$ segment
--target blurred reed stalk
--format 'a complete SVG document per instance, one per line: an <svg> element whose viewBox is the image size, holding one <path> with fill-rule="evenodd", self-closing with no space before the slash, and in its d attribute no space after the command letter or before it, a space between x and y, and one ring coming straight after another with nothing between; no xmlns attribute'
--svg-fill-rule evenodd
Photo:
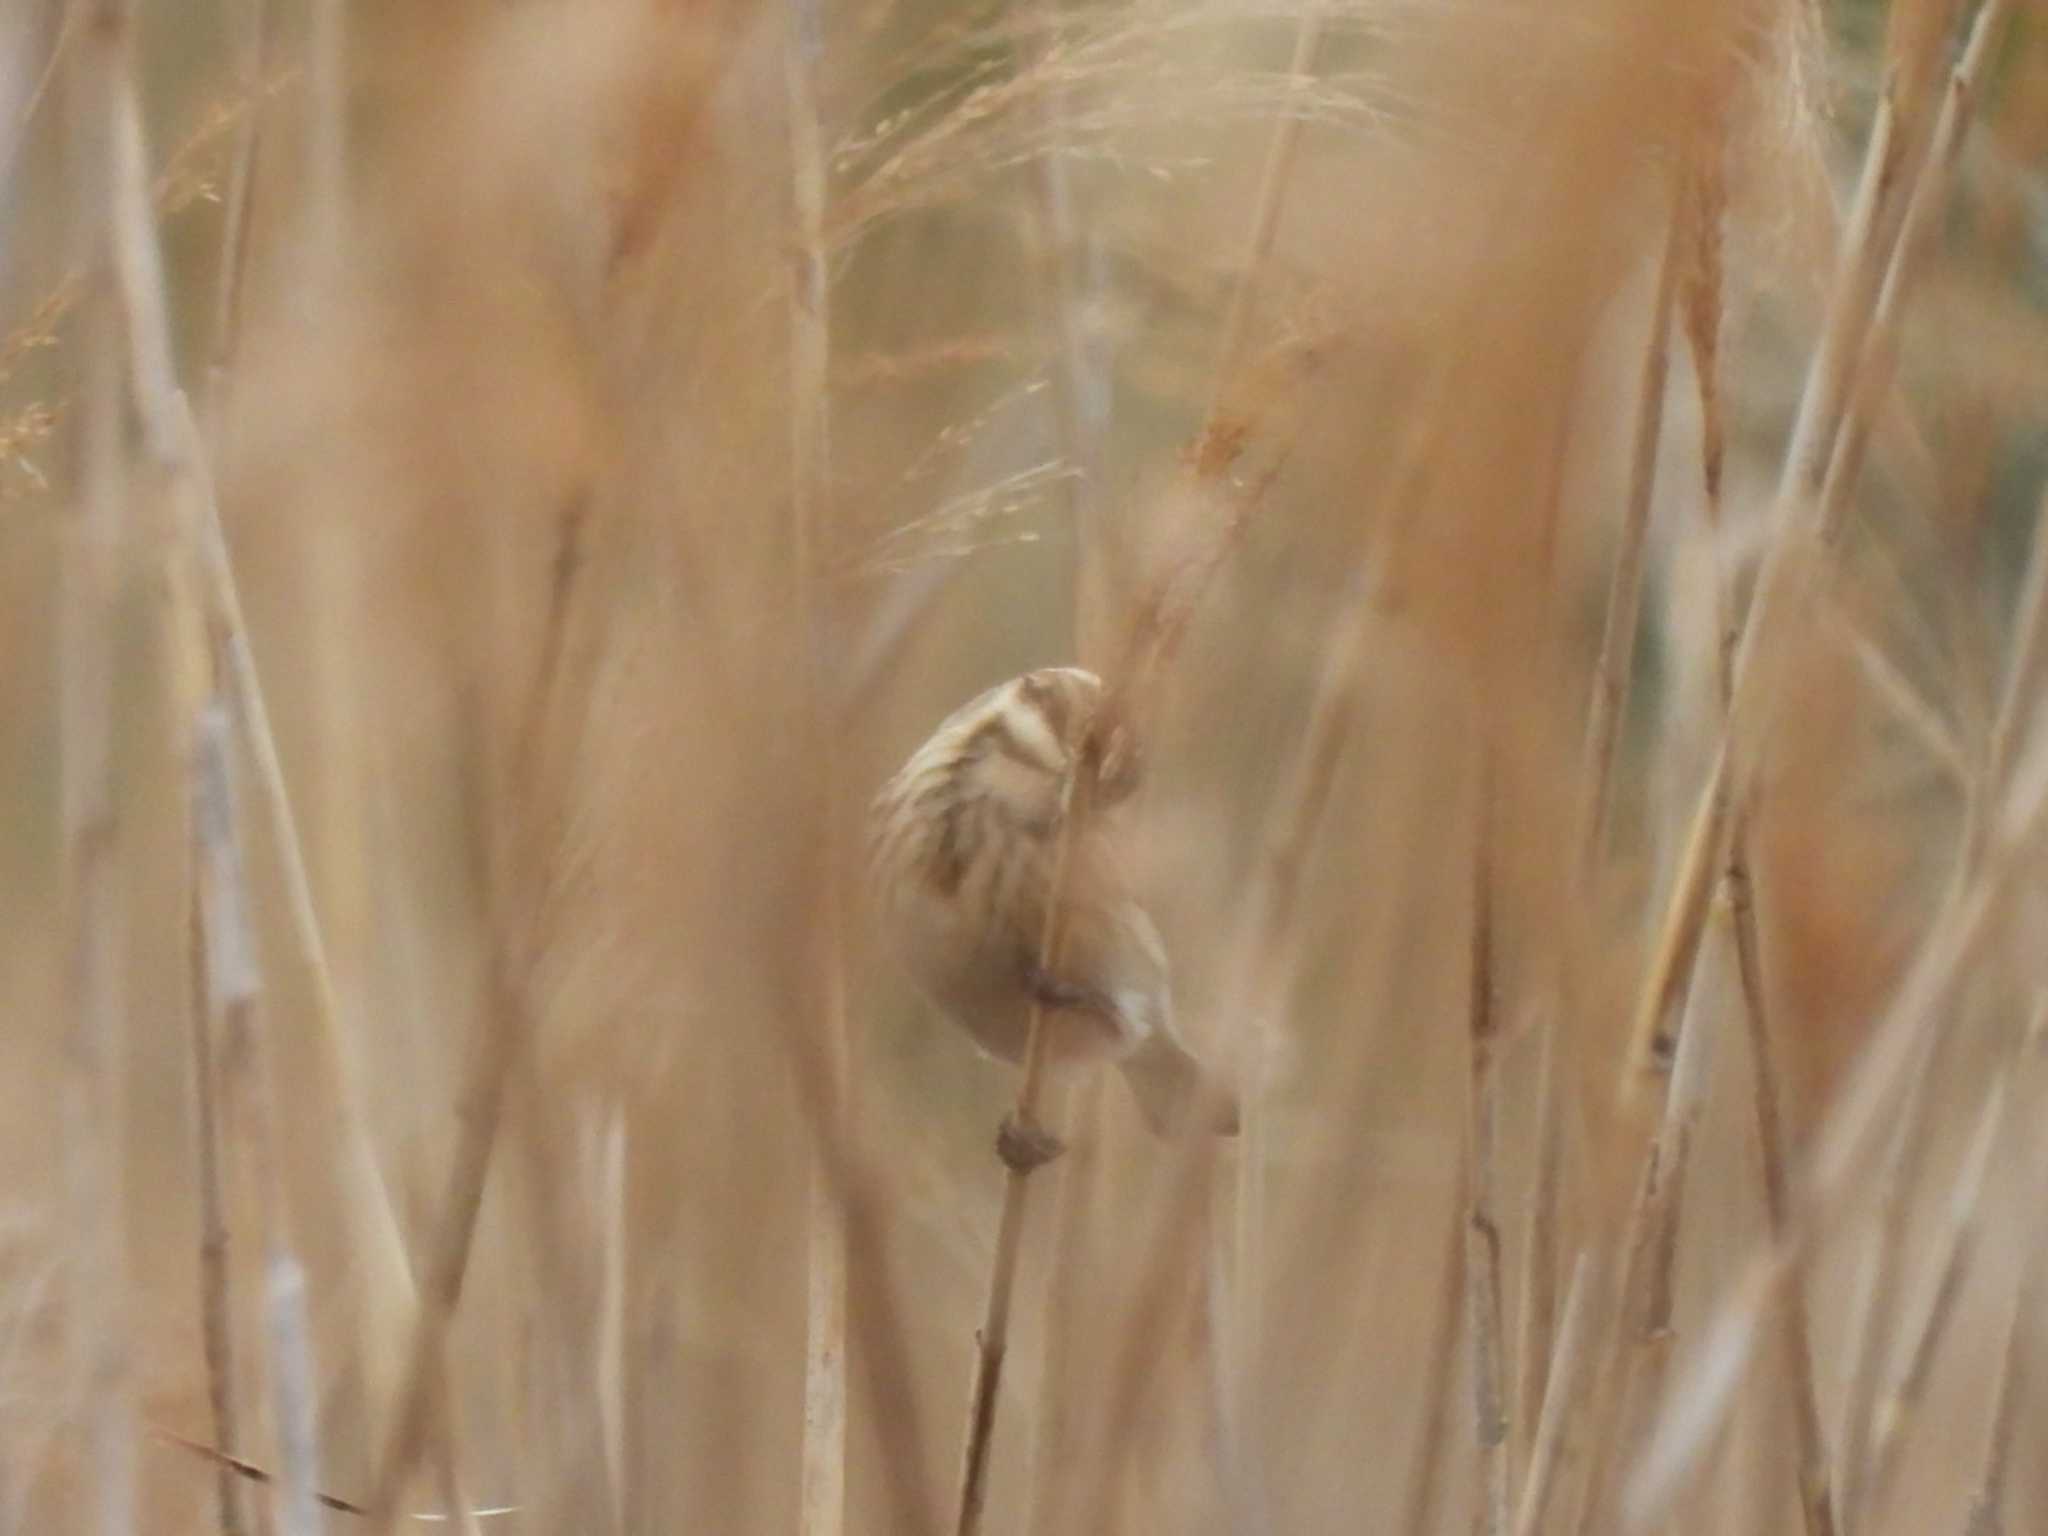
<svg viewBox="0 0 2048 1536"><path fill-rule="evenodd" d="M791 351L789 416L792 465L792 530L807 750L804 759L815 839L810 984L824 1056L825 1087L839 1123L851 1124L851 1045L846 1007L841 902L844 885L837 799L840 755L825 671L833 629L820 569L831 493L829 399L830 342L829 275L823 232L826 180L815 76L823 53L822 20L816 0L789 0L783 54L793 213L788 300ZM837 1536L845 1527L847 1428L847 1234L842 1203L834 1197L824 1172L812 1169L808 1196L806 1342L799 1530L806 1536ZM822 1138L814 1140L814 1158L833 1151Z"/></svg>
<svg viewBox="0 0 2048 1536"><path fill-rule="evenodd" d="M1473 1530L1488 1536L1506 1536L1509 1516L1508 1422L1505 1385L1501 1236L1497 1159L1499 1021L1493 969L1493 828L1496 824L1491 765L1481 764L1471 912L1466 1161L1470 1174L1467 1188L1465 1278L1471 1360L1475 1441L1478 1453ZM1481 753L1491 752L1491 743L1481 743Z"/></svg>
<svg viewBox="0 0 2048 1536"><path fill-rule="evenodd" d="M596 1330L596 1397L600 1418L612 1519L616 1532L631 1529L635 1504L628 1481L628 1385L631 1379L626 1340L629 1291L630 1227L628 1213L628 1121L624 1108L615 1104L605 1109L601 1123L590 1127L598 1146L599 1303ZM446 1436L452 1462L454 1436Z"/></svg>
<svg viewBox="0 0 2048 1536"><path fill-rule="evenodd" d="M1659 264L1634 418L1630 473L1594 673L1585 746L1579 855L1582 880L1587 877L1601 854L1610 808L1613 772L1639 628L1646 559L1649 515L1654 497L1665 404L1673 310L1687 253L1686 160L1680 156L1673 174L1666 238Z"/></svg>
<svg viewBox="0 0 2048 1536"><path fill-rule="evenodd" d="M192 1037L195 1169L198 1186L200 1298L202 1348L206 1367L211 1440L226 1454L234 1455L243 1444L237 1380L230 1236L225 1209L223 1159L226 1148L218 1100L217 1040L212 1025L213 987L206 959L208 935L196 878L187 893L190 1028ZM240 1483L231 1465L216 1463L216 1496L222 1536L244 1536L247 1526L243 1513Z"/></svg>
<svg viewBox="0 0 2048 1536"><path fill-rule="evenodd" d="M2033 1018L1997 1067L1985 1092L1968 1148L1945 1202L1941 1229L1935 1237L1931 1284L1916 1319L1895 1350L1891 1382L1873 1414L1860 1493L1862 1507L1884 1509L1905 1440L1973 1260L1983 1226L1982 1206L1989 1168L2007 1138L2006 1125L2020 1070L2037 1058L2048 1008L2037 1005ZM2032 1171L2041 1171L2037 1136L2021 1147L2017 1163Z"/></svg>
<svg viewBox="0 0 2048 1536"><path fill-rule="evenodd" d="M1961 1536L2004 1536L2006 1492L2019 1405L2032 1380L2027 1336L2030 1322L2048 1313L2048 1226L2038 1226L2026 1244L2021 1279L2012 1303L1993 1394L1993 1407L1977 1483L1961 1528Z"/></svg>
<svg viewBox="0 0 2048 1536"><path fill-rule="evenodd" d="M322 1526L317 1499L318 1455L314 1375L304 1270L291 1247L265 1033L259 1014L261 986L242 860L236 834L237 815L230 760L230 731L224 707L210 704L200 718L195 746L195 818L201 850L201 909L208 935L209 1006L229 1054L229 1098L252 1176L256 1222L264 1249L267 1352L279 1452L277 1528L284 1536L313 1536Z"/></svg>
<svg viewBox="0 0 2048 1536"><path fill-rule="evenodd" d="M531 1035L531 980L545 941L556 849L550 844L535 850L519 846L541 820L537 814L547 732L557 719L569 622L584 561L587 509L579 499L561 509L539 664L515 729L503 796L491 809L487 887L489 969L481 1036L475 1043L458 1112L457 1140L421 1272L420 1303L373 1479L370 1507L374 1529L389 1533L399 1519L399 1503L414 1472L425 1458L443 1385L447 1334L463 1292L479 1213L513 1065Z"/></svg>
<svg viewBox="0 0 2048 1536"><path fill-rule="evenodd" d="M1427 1536L1438 1528L1445 1479L1444 1468L1452 1432L1452 1408L1460 1342L1468 1312L1463 1299L1463 1269L1465 1257L1465 1200L1461 1189L1445 1223L1436 1294L1438 1302L1430 1346L1425 1391L1418 1417L1420 1439L1407 1481L1399 1530L1407 1536Z"/></svg>
<svg viewBox="0 0 2048 1536"><path fill-rule="evenodd" d="M1551 1355L1564 1347L1553 1333L1557 1317L1557 1272L1564 1133L1563 1106L1559 1092L1560 1021L1549 1010L1535 1022L1537 1059L1534 1096L1535 1160L1524 1216L1515 1341L1512 1477L1523 1480L1533 1475L1534 1444L1548 1400Z"/></svg>
<svg viewBox="0 0 2048 1536"><path fill-rule="evenodd" d="M318 276L324 280L336 271L345 234L348 204L348 139L349 26L347 0L311 0L309 11L310 78L306 101L305 171L307 192L305 229Z"/></svg>
<svg viewBox="0 0 2048 1536"><path fill-rule="evenodd" d="M1073 1086L1069 1119L1073 1148L1061 1163L1043 1305L1043 1344L1036 1415L1032 1427L1028 1504L1023 1527L1028 1536L1062 1536L1070 1527L1070 1510L1083 1449L1099 1428L1079 1402L1080 1375L1074 1339L1088 1313L1087 1285L1101 1273L1090 1249L1090 1217L1100 1197L1106 1165L1101 1145L1104 1123L1104 1073L1089 1073Z"/></svg>
<svg viewBox="0 0 2048 1536"><path fill-rule="evenodd" d="M1740 812L1729 832L1728 858L1723 872L1751 1073L1751 1103L1767 1224L1774 1237L1784 1234L1790 1220L1791 1147L1785 1128L1785 1101L1770 1015L1750 858L1748 816ZM1819 1405L1802 1264L1794 1260L1786 1280L1787 1299L1779 1311L1779 1352L1791 1394L1796 1482L1806 1536L1835 1536L1834 1496ZM1702 452L1709 537L1719 531L1722 445L1715 406L1718 385L1713 373L1720 319L1718 268L1720 202L1704 178L1692 210L1699 240L1713 242L1713 293L1688 305L1688 319L1702 398ZM1726 569L1715 550L1712 607L1715 703L1725 732L1733 709L1735 650L1739 636Z"/></svg>
<svg viewBox="0 0 2048 1536"><path fill-rule="evenodd" d="M1673 316L1688 257L1690 160L1679 153L1669 176L1665 237L1658 261L1648 335L1644 346L1632 432L1629 478L1594 669L1581 771L1582 792L1575 850L1577 884L1589 886L1600 864L1612 808L1614 767L1633 667L1646 565L1648 518L1654 498L1666 397ZM1668 1080L1663 1086L1664 1126L1651 1144L1620 1249L1622 1281L1615 1333L1590 1378L1596 1429L1579 1530L1596 1518L1634 1358L1624 1344L1642 1287L1654 1284L1639 1256L1661 1250L1649 1226L1664 1211L1674 1226L1690 1137L1687 1116L1670 1114L1673 1098ZM1547 1321L1539 1329L1533 1267L1525 1287L1524 1379L1533 1382L1548 1374L1549 1365L1535 1366L1532 1351L1548 1334ZM1556 1152L1546 1146L1540 1151L1535 1200L1538 1209L1555 1205ZM1558 1437L1567 1436L1581 1406L1576 1392L1557 1401ZM1540 1523L1548 1507L1548 1489L1524 1487L1527 1518ZM1550 1413L1549 1395L1524 1388L1523 1407L1533 1409L1532 1396ZM1539 1120L1539 1136L1552 1139L1557 1131ZM1531 1254L1540 1247L1532 1227Z"/></svg>
<svg viewBox="0 0 2048 1536"><path fill-rule="evenodd" d="M78 349L82 426L77 437L77 509L69 519L61 562L58 658L60 797L67 1017L61 1103L69 1302L65 1338L82 1392L90 1528L102 1536L130 1536L138 1529L135 1428L121 1180L117 1156L115 1083L127 1048L127 1008L122 979L125 927L116 863L121 847L115 760L114 632L128 531L116 312L105 284L110 273L116 110L130 40L131 12L117 0L74 0L69 17L76 36L69 72L66 170L70 183L71 258L92 288Z"/></svg>
<svg viewBox="0 0 2048 1536"><path fill-rule="evenodd" d="M191 949L194 1129L199 1187L202 1328L214 1444L231 1457L243 1447L234 1339L233 1268L224 1192L229 1150L217 1097L222 1083L215 1015L225 1007L206 955L211 937L202 885L208 855L195 814L188 836L191 848L187 877ZM257 139L253 112L239 122L234 137L204 410L206 431L219 448L238 327ZM266 69L266 6L257 0L243 7L238 67L243 91L256 91ZM216 1493L223 1536L242 1536L246 1528L240 1479L231 1463L216 1464ZM202 808L196 781L191 796L195 813ZM211 693L215 679L209 675L196 686ZM207 657L195 657L207 675L214 671ZM189 616L174 616L173 623L191 624Z"/></svg>
<svg viewBox="0 0 2048 1536"><path fill-rule="evenodd" d="M1528 1473L1547 1396L1551 1356L1560 1343L1556 1337L1563 1195L1566 1100L1561 1085L1564 1024L1559 999L1569 993L1569 973L1553 969L1527 1032L1534 1037L1534 1164L1521 1221L1523 1237L1514 1328L1513 1405L1510 1411L1510 1487L1517 1488ZM1584 342L1579 339L1562 374L1565 384L1547 469L1545 579L1552 584L1557 580L1555 535L1575 425L1573 395L1580 383ZM1548 655L1532 650L1530 672L1561 667L1564 658L1553 646Z"/></svg>
<svg viewBox="0 0 2048 1536"><path fill-rule="evenodd" d="M1752 1108L1768 1227L1774 1237L1783 1237L1790 1221L1791 1144L1785 1128L1785 1099L1770 1016L1749 851L1749 822L1746 813L1731 826L1725 880L1751 1065ZM1721 480L1725 443L1720 423L1718 366L1721 311L1721 226L1725 197L1717 164L1703 159L1694 210L1700 278L1685 310L1700 388L1703 466L1710 535L1721 530ZM1780 1310L1779 1350L1791 1393L1796 1485L1807 1536L1834 1536L1834 1491L1820 1416L1802 1264L1795 1258L1786 1275L1787 1302ZM1844 625L1854 655L1876 691L1916 733L1931 756L1962 778L1962 758L1946 730L1878 648L1855 627ZM1715 687L1724 732L1733 714L1735 654L1740 632L1726 572L1717 551L1713 587ZM1873 410L1881 402L1873 395L1866 402Z"/></svg>
<svg viewBox="0 0 2048 1536"><path fill-rule="evenodd" d="M1696 1133L1705 1106L1715 1039L1711 1020L1695 1005L1679 1031L1658 1127L1647 1149L1619 1251L1620 1279L1614 1329L1591 1389L1592 1449L1576 1530L1583 1536L1597 1530L1608 1512L1615 1473L1629 1465L1629 1448L1642 1435L1648 1408L1660 1400L1671 1348L1678 1240Z"/></svg>
<svg viewBox="0 0 2048 1536"><path fill-rule="evenodd" d="M1568 1449L1571 1410L1578 1400L1580 1384L1591 1350L1595 1320L1604 1302L1602 1266L1599 1256L1588 1249L1577 1256L1567 1288L1555 1352L1555 1368L1550 1373L1521 1488L1514 1526L1515 1536L1536 1536L1542 1530Z"/></svg>
<svg viewBox="0 0 2048 1536"><path fill-rule="evenodd" d="M1747 823L1739 823L1731 834L1730 860L1724 873L1750 1063L1752 1118L1757 1140L1767 1226L1774 1239L1783 1239L1792 1221L1791 1148L1785 1129L1784 1095L1769 1015L1753 886L1749 871ZM1797 1486L1806 1536L1835 1536L1834 1497L1820 1412L1804 1282L1805 1265L1795 1260L1786 1280L1786 1297L1778 1312L1780 1357L1790 1388ZM1724 680L1722 709L1729 704Z"/></svg>

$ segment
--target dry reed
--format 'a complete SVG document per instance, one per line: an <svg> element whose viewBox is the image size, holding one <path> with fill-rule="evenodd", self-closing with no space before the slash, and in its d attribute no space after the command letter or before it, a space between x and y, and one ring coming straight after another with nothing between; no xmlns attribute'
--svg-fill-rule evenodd
<svg viewBox="0 0 2048 1536"><path fill-rule="evenodd" d="M977 5L351 8L205 0L179 19L88 0L30 7L0 71L8 223L0 352L0 701L21 727L0 740L0 959L21 1026L0 1039L0 1530L218 1528L230 1536L411 1520L735 1531L1617 1532L2031 1530L2043 1507L2021 1451L2038 1427L2040 963L2030 947L2048 806L2048 610L2036 239L2048 82L2039 16L2006 0L1558 0L1221 0ZM993 678L1072 656L1102 672L1147 764L1131 876L1168 942L1180 1025L1240 1092L1240 1142L1152 1140L1106 1083L983 1070L870 949L849 812L936 717ZM1003 1110L1067 1138L1055 1200L1020 1166L991 1203L989 1135Z"/></svg>

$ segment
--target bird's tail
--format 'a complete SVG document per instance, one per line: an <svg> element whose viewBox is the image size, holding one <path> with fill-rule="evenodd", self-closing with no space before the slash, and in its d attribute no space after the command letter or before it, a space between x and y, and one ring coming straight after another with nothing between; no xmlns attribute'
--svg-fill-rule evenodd
<svg viewBox="0 0 2048 1536"><path fill-rule="evenodd" d="M1156 1030L1119 1063L1144 1120L1157 1135L1171 1136L1196 1127L1218 1135L1236 1135L1239 1128L1239 1110L1234 1092L1211 1076L1180 1042L1162 1030Z"/></svg>

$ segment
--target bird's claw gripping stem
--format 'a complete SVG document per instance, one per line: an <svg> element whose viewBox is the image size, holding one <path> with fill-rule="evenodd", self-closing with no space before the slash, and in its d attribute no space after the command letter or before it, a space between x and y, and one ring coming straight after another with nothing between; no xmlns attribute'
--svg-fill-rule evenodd
<svg viewBox="0 0 2048 1536"><path fill-rule="evenodd" d="M1034 960L1026 960L1023 969L1024 986L1031 999L1048 1010L1101 1014L1109 1011L1109 1006L1100 992L1085 985L1065 980Z"/></svg>
<svg viewBox="0 0 2048 1536"><path fill-rule="evenodd" d="M996 1149L1000 1160L1014 1173L1025 1176L1056 1159L1065 1151L1065 1145L1059 1138L1035 1122L1012 1113L1002 1120L996 1139Z"/></svg>

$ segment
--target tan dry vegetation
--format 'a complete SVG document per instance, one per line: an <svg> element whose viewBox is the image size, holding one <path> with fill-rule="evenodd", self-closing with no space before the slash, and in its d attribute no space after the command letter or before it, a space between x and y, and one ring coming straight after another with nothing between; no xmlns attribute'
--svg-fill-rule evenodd
<svg viewBox="0 0 2048 1536"><path fill-rule="evenodd" d="M2041 1256L2040 839L2041 195L2048 29L2037 6L1782 0L1281 0L1036 4L202 5L187 27L120 0L20 0L0 102L9 203L0 363L1 890L0 1529L311 1531L481 1508L472 1530L918 1532L1999 1532L2037 1526ZM1220 1146L1153 1140L1118 1089L1055 1077L1045 1109L1072 1149L1007 1193L990 1141L1018 1083L935 1023L872 941L858 859L867 797L954 703L1025 666L1076 659L1103 671L1146 739L1136 872L1172 953L1183 1030L1245 1095L1244 1135ZM977 1514L956 1487L983 1298L1014 1279L1003 1357ZM1898 150L1872 213L1855 190L1869 142ZM245 1479L180 1438L275 1474Z"/></svg>

